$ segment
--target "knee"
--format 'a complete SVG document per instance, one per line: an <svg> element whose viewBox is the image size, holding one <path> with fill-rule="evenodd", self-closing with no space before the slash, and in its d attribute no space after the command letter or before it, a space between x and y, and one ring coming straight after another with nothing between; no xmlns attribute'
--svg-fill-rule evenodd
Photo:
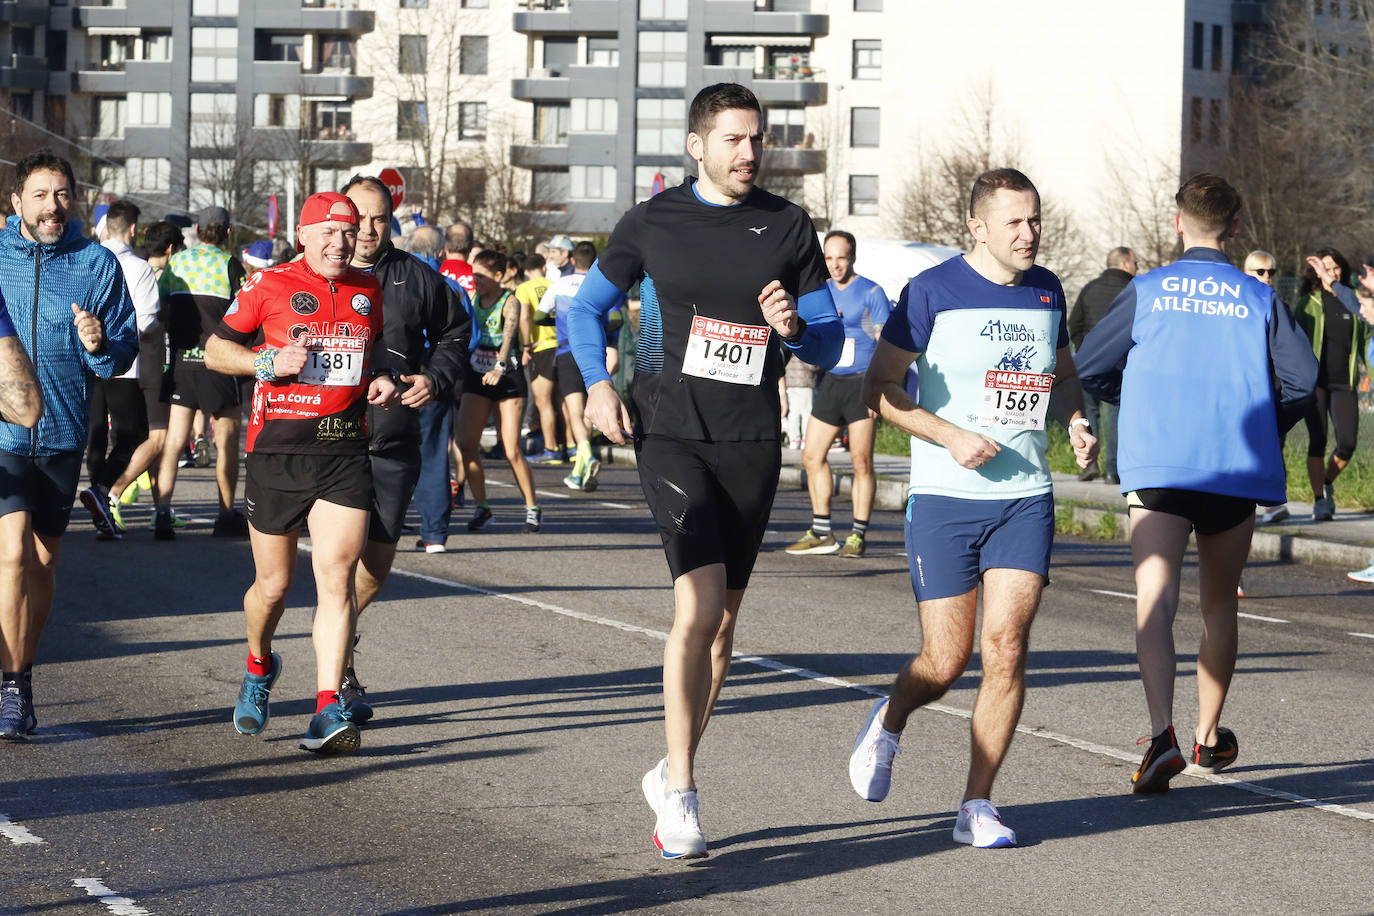
<svg viewBox="0 0 1374 916"><path fill-rule="evenodd" d="M927 670L930 681L940 688L941 692L946 691L962 676L968 665L970 658L969 653L943 653L923 651L921 661Z"/></svg>
<svg viewBox="0 0 1374 916"><path fill-rule="evenodd" d="M855 477L873 477L873 461L871 455L855 455L851 455L853 473Z"/></svg>
<svg viewBox="0 0 1374 916"><path fill-rule="evenodd" d="M284 602L290 583L289 577L275 576L264 577L260 575L257 579L254 586L258 599L264 604L270 607L278 606Z"/></svg>
<svg viewBox="0 0 1374 916"><path fill-rule="evenodd" d="M984 637L982 649L982 667L985 680L1015 680L1024 670L1027 647L1024 640L1017 636L1011 635L1003 636L993 635Z"/></svg>

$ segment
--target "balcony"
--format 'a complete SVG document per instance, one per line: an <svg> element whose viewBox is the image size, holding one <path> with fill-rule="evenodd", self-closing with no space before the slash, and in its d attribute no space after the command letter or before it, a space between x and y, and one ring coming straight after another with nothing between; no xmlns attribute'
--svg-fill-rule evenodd
<svg viewBox="0 0 1374 916"><path fill-rule="evenodd" d="M13 54L7 59L0 59L0 88L38 90L36 89L48 89L49 77L46 67L46 59L30 55Z"/></svg>
<svg viewBox="0 0 1374 916"><path fill-rule="evenodd" d="M72 11L72 21L74 29L87 29L96 27L122 28L169 29L173 26L173 4L163 0L123 0L119 4L110 6L80 3Z"/></svg>
<svg viewBox="0 0 1374 916"><path fill-rule="evenodd" d="M131 92L168 92L173 83L172 62L168 60L131 60L124 63L124 71L126 78L125 88Z"/></svg>
<svg viewBox="0 0 1374 916"><path fill-rule="evenodd" d="M614 228L625 207L613 201L570 201L563 210L533 210L528 213L531 221L546 233L567 232L581 234L609 233Z"/></svg>
<svg viewBox="0 0 1374 916"><path fill-rule="evenodd" d="M278 127L253 127L249 141L256 156L266 159L287 159L307 161L316 166L356 166L371 161L373 152L371 143L358 141L351 132L323 137L294 128Z"/></svg>
<svg viewBox="0 0 1374 916"><path fill-rule="evenodd" d="M614 0L517 0L517 10L514 15L514 28L515 32L536 34L555 33L619 32L620 4Z"/></svg>
<svg viewBox="0 0 1374 916"><path fill-rule="evenodd" d="M515 144L510 147L510 161L512 166L529 169L566 168L569 164L569 146L563 145Z"/></svg>
<svg viewBox="0 0 1374 916"><path fill-rule="evenodd" d="M72 75L71 88L72 92L115 94L127 93L127 76L122 66L105 69L80 69Z"/></svg>
<svg viewBox="0 0 1374 916"><path fill-rule="evenodd" d="M49 18L49 3L45 0L0 0L0 22L40 25L46 25Z"/></svg>
<svg viewBox="0 0 1374 916"><path fill-rule="evenodd" d="M512 80L512 97L521 100L533 100L610 97L615 95L620 71L618 67L572 66L559 70L531 69L527 78Z"/></svg>
<svg viewBox="0 0 1374 916"><path fill-rule="evenodd" d="M828 16L804 11L758 11L753 0L716 0L705 5L704 29L707 33L718 32L771 35L793 35L822 36L828 34ZM786 4L794 7L806 4ZM785 5L776 2L774 7Z"/></svg>
<svg viewBox="0 0 1374 916"><path fill-rule="evenodd" d="M308 3L294 7L287 4L260 4L257 9L255 28L296 32L343 32L356 36L374 31L376 14L371 10L359 9L357 4L325 4L320 2Z"/></svg>
<svg viewBox="0 0 1374 916"><path fill-rule="evenodd" d="M762 160L764 173L783 172L813 174L825 172L826 154L822 149L765 147Z"/></svg>
<svg viewBox="0 0 1374 916"><path fill-rule="evenodd" d="M302 70L301 64L293 61L253 61L254 91L258 93L295 94L310 96L338 96L350 98L370 98L373 92L373 78L356 75L347 68L325 68L314 72Z"/></svg>
<svg viewBox="0 0 1374 916"><path fill-rule="evenodd" d="M828 85L824 80L824 72L807 66L772 67L757 71L752 68L714 65L703 67L704 81L708 84L719 82L735 82L751 87L762 104L799 104L824 103L828 96Z"/></svg>

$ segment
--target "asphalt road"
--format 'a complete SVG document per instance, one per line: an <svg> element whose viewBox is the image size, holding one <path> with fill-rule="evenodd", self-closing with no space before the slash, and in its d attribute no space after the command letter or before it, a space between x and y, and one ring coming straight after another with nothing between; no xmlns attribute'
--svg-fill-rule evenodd
<svg viewBox="0 0 1374 916"><path fill-rule="evenodd" d="M703 818L712 854L696 867L661 860L650 838L654 820L639 791L640 777L663 753L658 666L672 610L668 573L632 469L606 467L594 495L562 490L559 470L538 469L546 530L523 536L512 488L493 488L497 524L484 534L454 533L445 556L403 552L382 600L364 615L358 669L378 710L358 756L320 759L297 749L313 695L308 553L275 647L286 659L267 731L257 739L236 735L229 717L245 654L240 598L252 575L247 542L216 540L200 525L166 545L140 529L118 544L97 543L78 511L61 563L59 594L35 678L41 732L25 743L0 745L0 913L78 914L703 913L1143 912L1366 913L1374 910L1374 732L1368 698L1374 648L1374 593L1322 568L1259 565L1247 572L1239 670L1223 721L1239 734L1240 762L1219 779L1177 778L1167 797L1132 797L1127 788L1149 722L1134 665L1130 563L1124 545L1063 538L1033 636L1026 712L994 797L1024 845L1014 850L970 850L949 838L967 764L967 719L978 681L977 664L938 705L912 717L887 802L862 802L847 785L846 756L869 705L919 642L897 514L878 514L866 559L796 558L781 551L810 521L804 493L782 493L741 617L736 662L697 764ZM1190 743L1196 699L1192 669L1199 629L1192 578L1179 616L1178 732ZM179 489L185 511L206 510L209 472L196 472Z"/></svg>

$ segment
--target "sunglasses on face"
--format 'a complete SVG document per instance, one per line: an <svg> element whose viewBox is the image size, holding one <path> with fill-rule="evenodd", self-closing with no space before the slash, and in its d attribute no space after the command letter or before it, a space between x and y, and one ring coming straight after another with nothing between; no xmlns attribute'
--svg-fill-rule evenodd
<svg viewBox="0 0 1374 916"><path fill-rule="evenodd" d="M1277 272L1276 268L1256 268L1252 271L1257 275L1273 275Z"/></svg>

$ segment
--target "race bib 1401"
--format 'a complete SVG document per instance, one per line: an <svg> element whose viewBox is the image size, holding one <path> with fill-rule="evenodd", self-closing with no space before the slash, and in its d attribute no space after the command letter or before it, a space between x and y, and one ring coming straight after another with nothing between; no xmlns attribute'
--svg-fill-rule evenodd
<svg viewBox="0 0 1374 916"><path fill-rule="evenodd" d="M1031 373L990 370L985 375L983 394L977 424L986 427L1007 427L1015 429L1042 430L1044 426L1054 375L1046 373Z"/></svg>
<svg viewBox="0 0 1374 916"><path fill-rule="evenodd" d="M698 316L693 318L681 373L733 384L757 386L761 382L771 328L767 326L745 325Z"/></svg>

